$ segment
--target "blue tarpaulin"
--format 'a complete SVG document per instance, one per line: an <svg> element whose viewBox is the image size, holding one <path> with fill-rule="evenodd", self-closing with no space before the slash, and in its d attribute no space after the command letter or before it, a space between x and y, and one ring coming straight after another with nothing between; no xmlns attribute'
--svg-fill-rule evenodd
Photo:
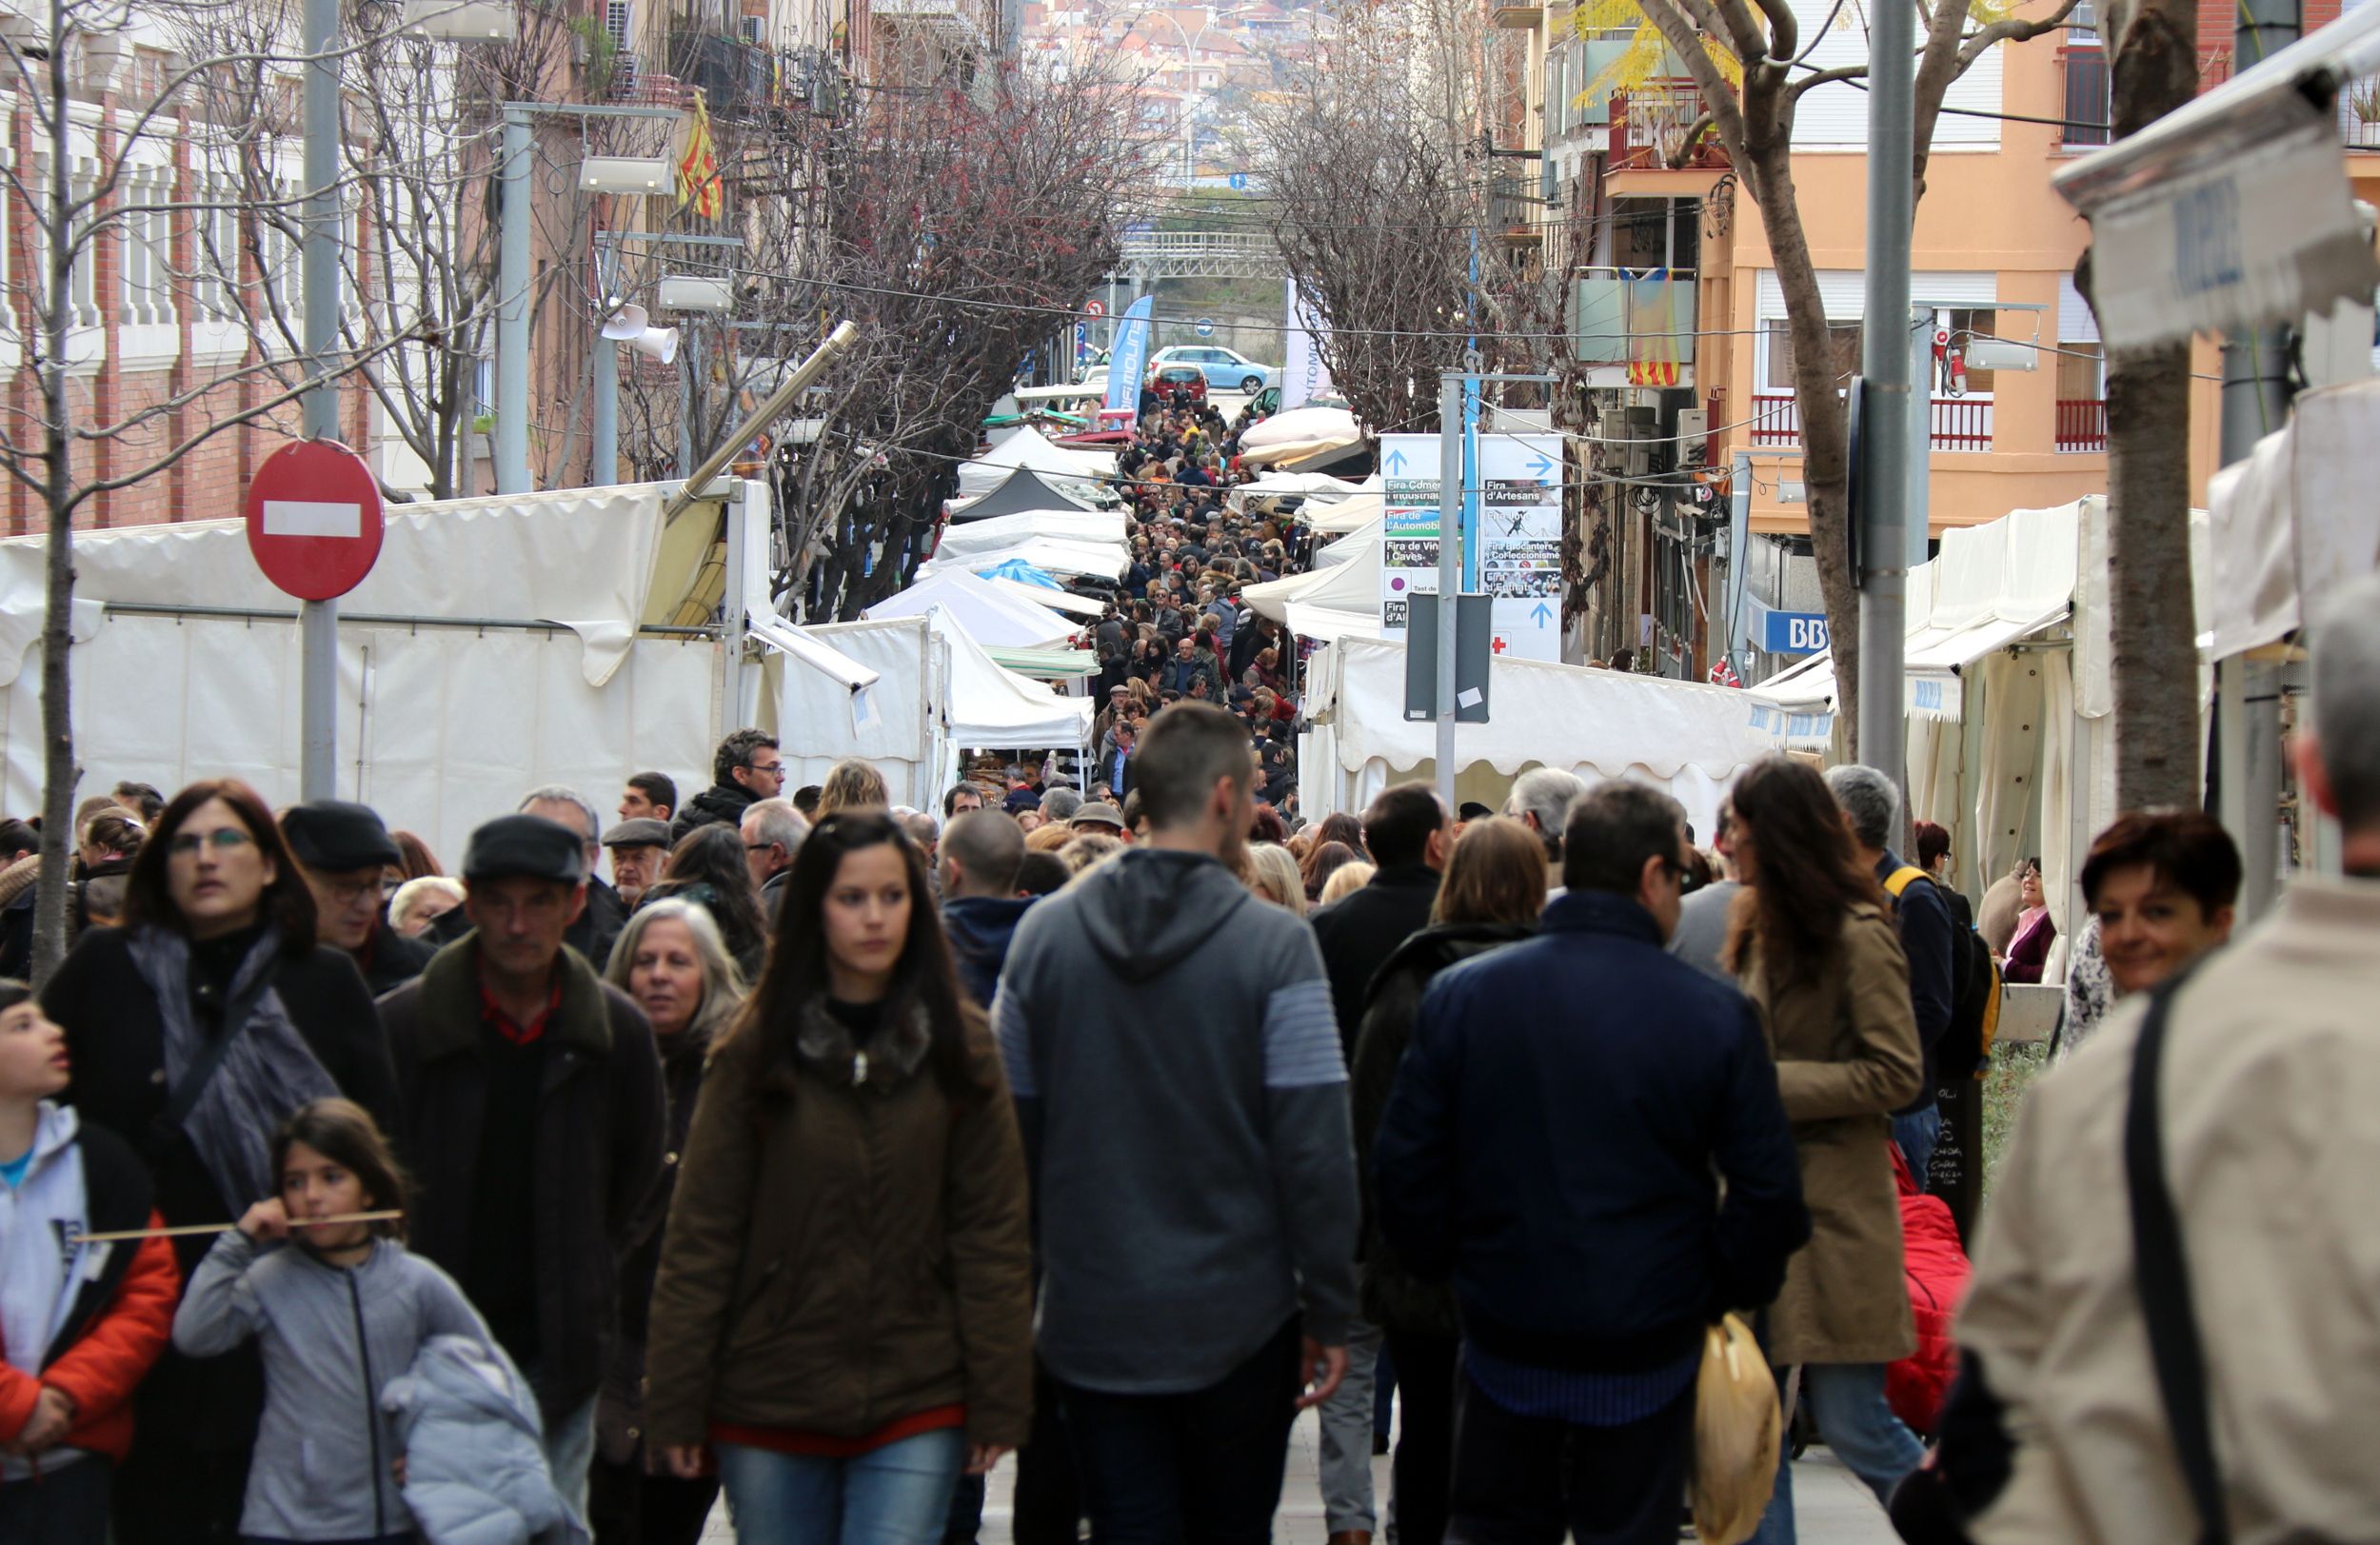
<svg viewBox="0 0 2380 1545"><path fill-rule="evenodd" d="M1057 580L1045 571L1021 559L1011 559L981 572L986 577L1003 579L1060 591L1064 588Z"/></svg>

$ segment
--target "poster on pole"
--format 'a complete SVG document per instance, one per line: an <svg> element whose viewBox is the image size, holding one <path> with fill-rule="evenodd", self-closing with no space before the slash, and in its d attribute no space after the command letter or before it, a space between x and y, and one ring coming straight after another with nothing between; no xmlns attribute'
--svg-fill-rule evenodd
<svg viewBox="0 0 2380 1545"><path fill-rule="evenodd" d="M1409 624L1411 596L1437 594L1440 524L1439 494L1440 440L1437 435L1391 434L1380 438L1380 466L1385 485L1381 550L1381 618L1384 637L1402 640Z"/></svg>
<svg viewBox="0 0 2380 1545"><path fill-rule="evenodd" d="M1282 410L1294 408L1332 391L1332 378L1319 343L1320 339L1329 330L1293 279L1287 282L1285 310L1289 325L1284 337L1284 362L1280 376Z"/></svg>
<svg viewBox="0 0 2380 1545"><path fill-rule="evenodd" d="M1142 376L1149 353L1152 326L1153 295L1144 295L1134 301L1121 318L1111 360L1104 408L1137 410Z"/></svg>

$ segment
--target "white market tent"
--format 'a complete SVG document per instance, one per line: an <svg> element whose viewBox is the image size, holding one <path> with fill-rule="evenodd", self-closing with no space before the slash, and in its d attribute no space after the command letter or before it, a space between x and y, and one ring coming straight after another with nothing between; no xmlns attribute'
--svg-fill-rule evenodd
<svg viewBox="0 0 2380 1545"><path fill-rule="evenodd" d="M1512 781L1534 765L1560 766L1589 782L1629 777L1664 788L1679 800L1699 833L1714 830L1724 791L1737 770L1781 744L1774 718L1737 690L1607 670L1498 657L1490 664L1489 723L1458 725L1457 798L1499 804ZM1380 789L1399 781L1435 779L1435 722L1404 720L1404 643L1350 637L1334 644L1314 661L1306 710L1313 726L1300 738L1300 802L1311 817L1331 810L1360 810Z"/></svg>
<svg viewBox="0 0 2380 1545"><path fill-rule="evenodd" d="M1385 508L1385 497L1378 493L1367 493L1327 503L1309 502L1292 517L1320 534L1347 534L1382 520Z"/></svg>
<svg viewBox="0 0 2380 1545"><path fill-rule="evenodd" d="M1093 620L1102 617L1107 608L1105 604L1063 589L1050 589L993 572L978 576L1004 594L1069 615Z"/></svg>
<svg viewBox="0 0 2380 1545"><path fill-rule="evenodd" d="M1229 499L1235 505L1243 505L1251 500L1268 497L1290 496L1313 499L1339 499L1365 492L1378 492L1384 488L1384 481L1377 474L1359 483L1353 483L1321 473L1294 473L1275 471L1267 473L1230 489Z"/></svg>
<svg viewBox="0 0 2380 1545"><path fill-rule="evenodd" d="M1325 641L1344 637L1379 637L1381 568L1379 524L1377 520L1368 526L1329 545L1317 553L1314 565L1305 572L1246 586L1241 596L1260 615L1282 624L1302 636Z"/></svg>
<svg viewBox="0 0 2380 1545"><path fill-rule="evenodd" d="M841 697L873 677L862 666L773 617L744 577L766 584L767 486L745 482L663 519L679 485L639 485L390 506L377 567L340 605L337 796L366 802L453 861L472 829L542 783L567 782L603 802L629 772L653 766L705 782L712 751L724 730L755 721L760 672L744 664L743 625L795 661L770 664ZM259 574L237 519L77 533L72 663L77 756L87 790L130 777L169 789L202 777L239 776L276 806L298 799L300 641L295 604ZM44 539L0 542L0 769L10 808L37 808L43 778L39 697ZM729 594L732 639L724 645L714 620Z"/></svg>
<svg viewBox="0 0 2380 1545"><path fill-rule="evenodd" d="M1076 633L1078 624L1057 611L1006 591L968 571L948 568L922 579L866 609L864 618L873 621L922 616L940 609L945 625L957 627L981 645L1002 648L1038 648L1061 644Z"/></svg>
<svg viewBox="0 0 2380 1545"><path fill-rule="evenodd" d="M943 528L933 555L942 559L999 550L1036 538L1121 546L1127 541L1125 517L1120 512L1098 512L1075 509L1038 511L993 517Z"/></svg>
<svg viewBox="0 0 2380 1545"><path fill-rule="evenodd" d="M1361 432L1352 412L1344 408L1308 407L1287 410L1252 426L1240 436L1240 457L1244 465L1267 465L1299 461L1331 450L1354 446L1361 441Z"/></svg>
<svg viewBox="0 0 2380 1545"><path fill-rule="evenodd" d="M783 740L789 783L820 783L834 762L847 756L867 761L885 776L894 803L935 809L942 791L957 781L969 749L1081 749L1088 737L1095 707L1088 698L1069 698L1004 668L938 609L926 615L821 625L808 630L821 643L881 674L873 686L846 692L817 671L783 668L774 681L777 723L801 728Z"/></svg>
<svg viewBox="0 0 2380 1545"><path fill-rule="evenodd" d="M1368 550L1376 555L1384 534L1384 518L1376 518L1317 549L1312 556L1313 566L1319 568L1328 568L1362 558Z"/></svg>
<svg viewBox="0 0 2380 1545"><path fill-rule="evenodd" d="M920 566L921 576L961 569L978 572L1019 562L1049 573L1112 579L1120 578L1128 566L1128 556L1121 544L1077 542L1037 537L983 551L940 556Z"/></svg>
<svg viewBox="0 0 2380 1545"><path fill-rule="evenodd" d="M991 493L1016 469L1030 469L1050 477L1082 480L1113 478L1116 461L1112 454L1073 451L1057 446L1030 426L1021 426L982 456L959 465L960 495L966 498Z"/></svg>
<svg viewBox="0 0 2380 1545"><path fill-rule="evenodd" d="M2309 622L2337 586L2380 566L2380 380L2369 380L2310 392L2296 399L2291 426L2260 441L2250 460L2217 473L2211 486L2210 583L2201 588L2209 605L2201 613L2201 654L2211 660L2237 655L2279 641Z"/></svg>

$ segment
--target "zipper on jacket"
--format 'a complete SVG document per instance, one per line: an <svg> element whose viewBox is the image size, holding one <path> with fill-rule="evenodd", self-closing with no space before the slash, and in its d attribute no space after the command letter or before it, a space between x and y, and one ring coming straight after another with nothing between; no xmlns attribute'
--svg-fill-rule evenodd
<svg viewBox="0 0 2380 1545"><path fill-rule="evenodd" d="M385 1514L383 1463L370 1359L355 1268L342 1268L349 1294L362 1367L375 1512L374 1536L387 1535Z"/></svg>

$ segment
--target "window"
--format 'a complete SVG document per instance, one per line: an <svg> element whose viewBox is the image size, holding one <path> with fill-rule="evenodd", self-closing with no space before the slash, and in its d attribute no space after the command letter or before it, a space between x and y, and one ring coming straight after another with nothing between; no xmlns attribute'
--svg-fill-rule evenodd
<svg viewBox="0 0 2380 1545"><path fill-rule="evenodd" d="M1764 325L1767 331L1767 361L1763 389L1772 392L1792 392L1795 388L1795 357L1789 323L1783 318L1770 318ZM1847 384L1850 376L1860 369L1861 329L1859 323L1830 324L1829 331L1838 386Z"/></svg>
<svg viewBox="0 0 2380 1545"><path fill-rule="evenodd" d="M175 319L172 291L170 211L161 208L133 208L125 213L122 228L122 322L131 326L171 325ZM125 189L129 206L160 206L172 202L172 171L166 167L128 167Z"/></svg>
<svg viewBox="0 0 2380 1545"><path fill-rule="evenodd" d="M1996 335L1996 313L1993 309L1974 308L1957 308L1937 312L1937 330L1950 330L1954 345L1964 348L1972 340L1971 335L1990 338ZM1966 373L1966 395L1991 395L1993 390L1993 371L1969 368Z"/></svg>
<svg viewBox="0 0 2380 1545"><path fill-rule="evenodd" d="M2101 345L2096 342L2060 342L2057 359L2057 399L2062 402L2095 402L2103 400L2105 366Z"/></svg>
<svg viewBox="0 0 2380 1545"><path fill-rule="evenodd" d="M2104 146L2110 143L2112 107L2111 66L2095 35L2070 31L2068 46L2060 52L2064 77L2062 143L2070 147Z"/></svg>
<svg viewBox="0 0 2380 1545"><path fill-rule="evenodd" d="M222 184L208 184L202 197L218 202L215 207L193 211L193 249L190 260L192 295L199 318L219 323L230 321L236 316L231 299L237 287L240 253L236 216L228 203L236 194Z"/></svg>
<svg viewBox="0 0 2380 1545"><path fill-rule="evenodd" d="M605 12L605 27L615 49L626 49L629 45L632 22L630 0L606 0Z"/></svg>

